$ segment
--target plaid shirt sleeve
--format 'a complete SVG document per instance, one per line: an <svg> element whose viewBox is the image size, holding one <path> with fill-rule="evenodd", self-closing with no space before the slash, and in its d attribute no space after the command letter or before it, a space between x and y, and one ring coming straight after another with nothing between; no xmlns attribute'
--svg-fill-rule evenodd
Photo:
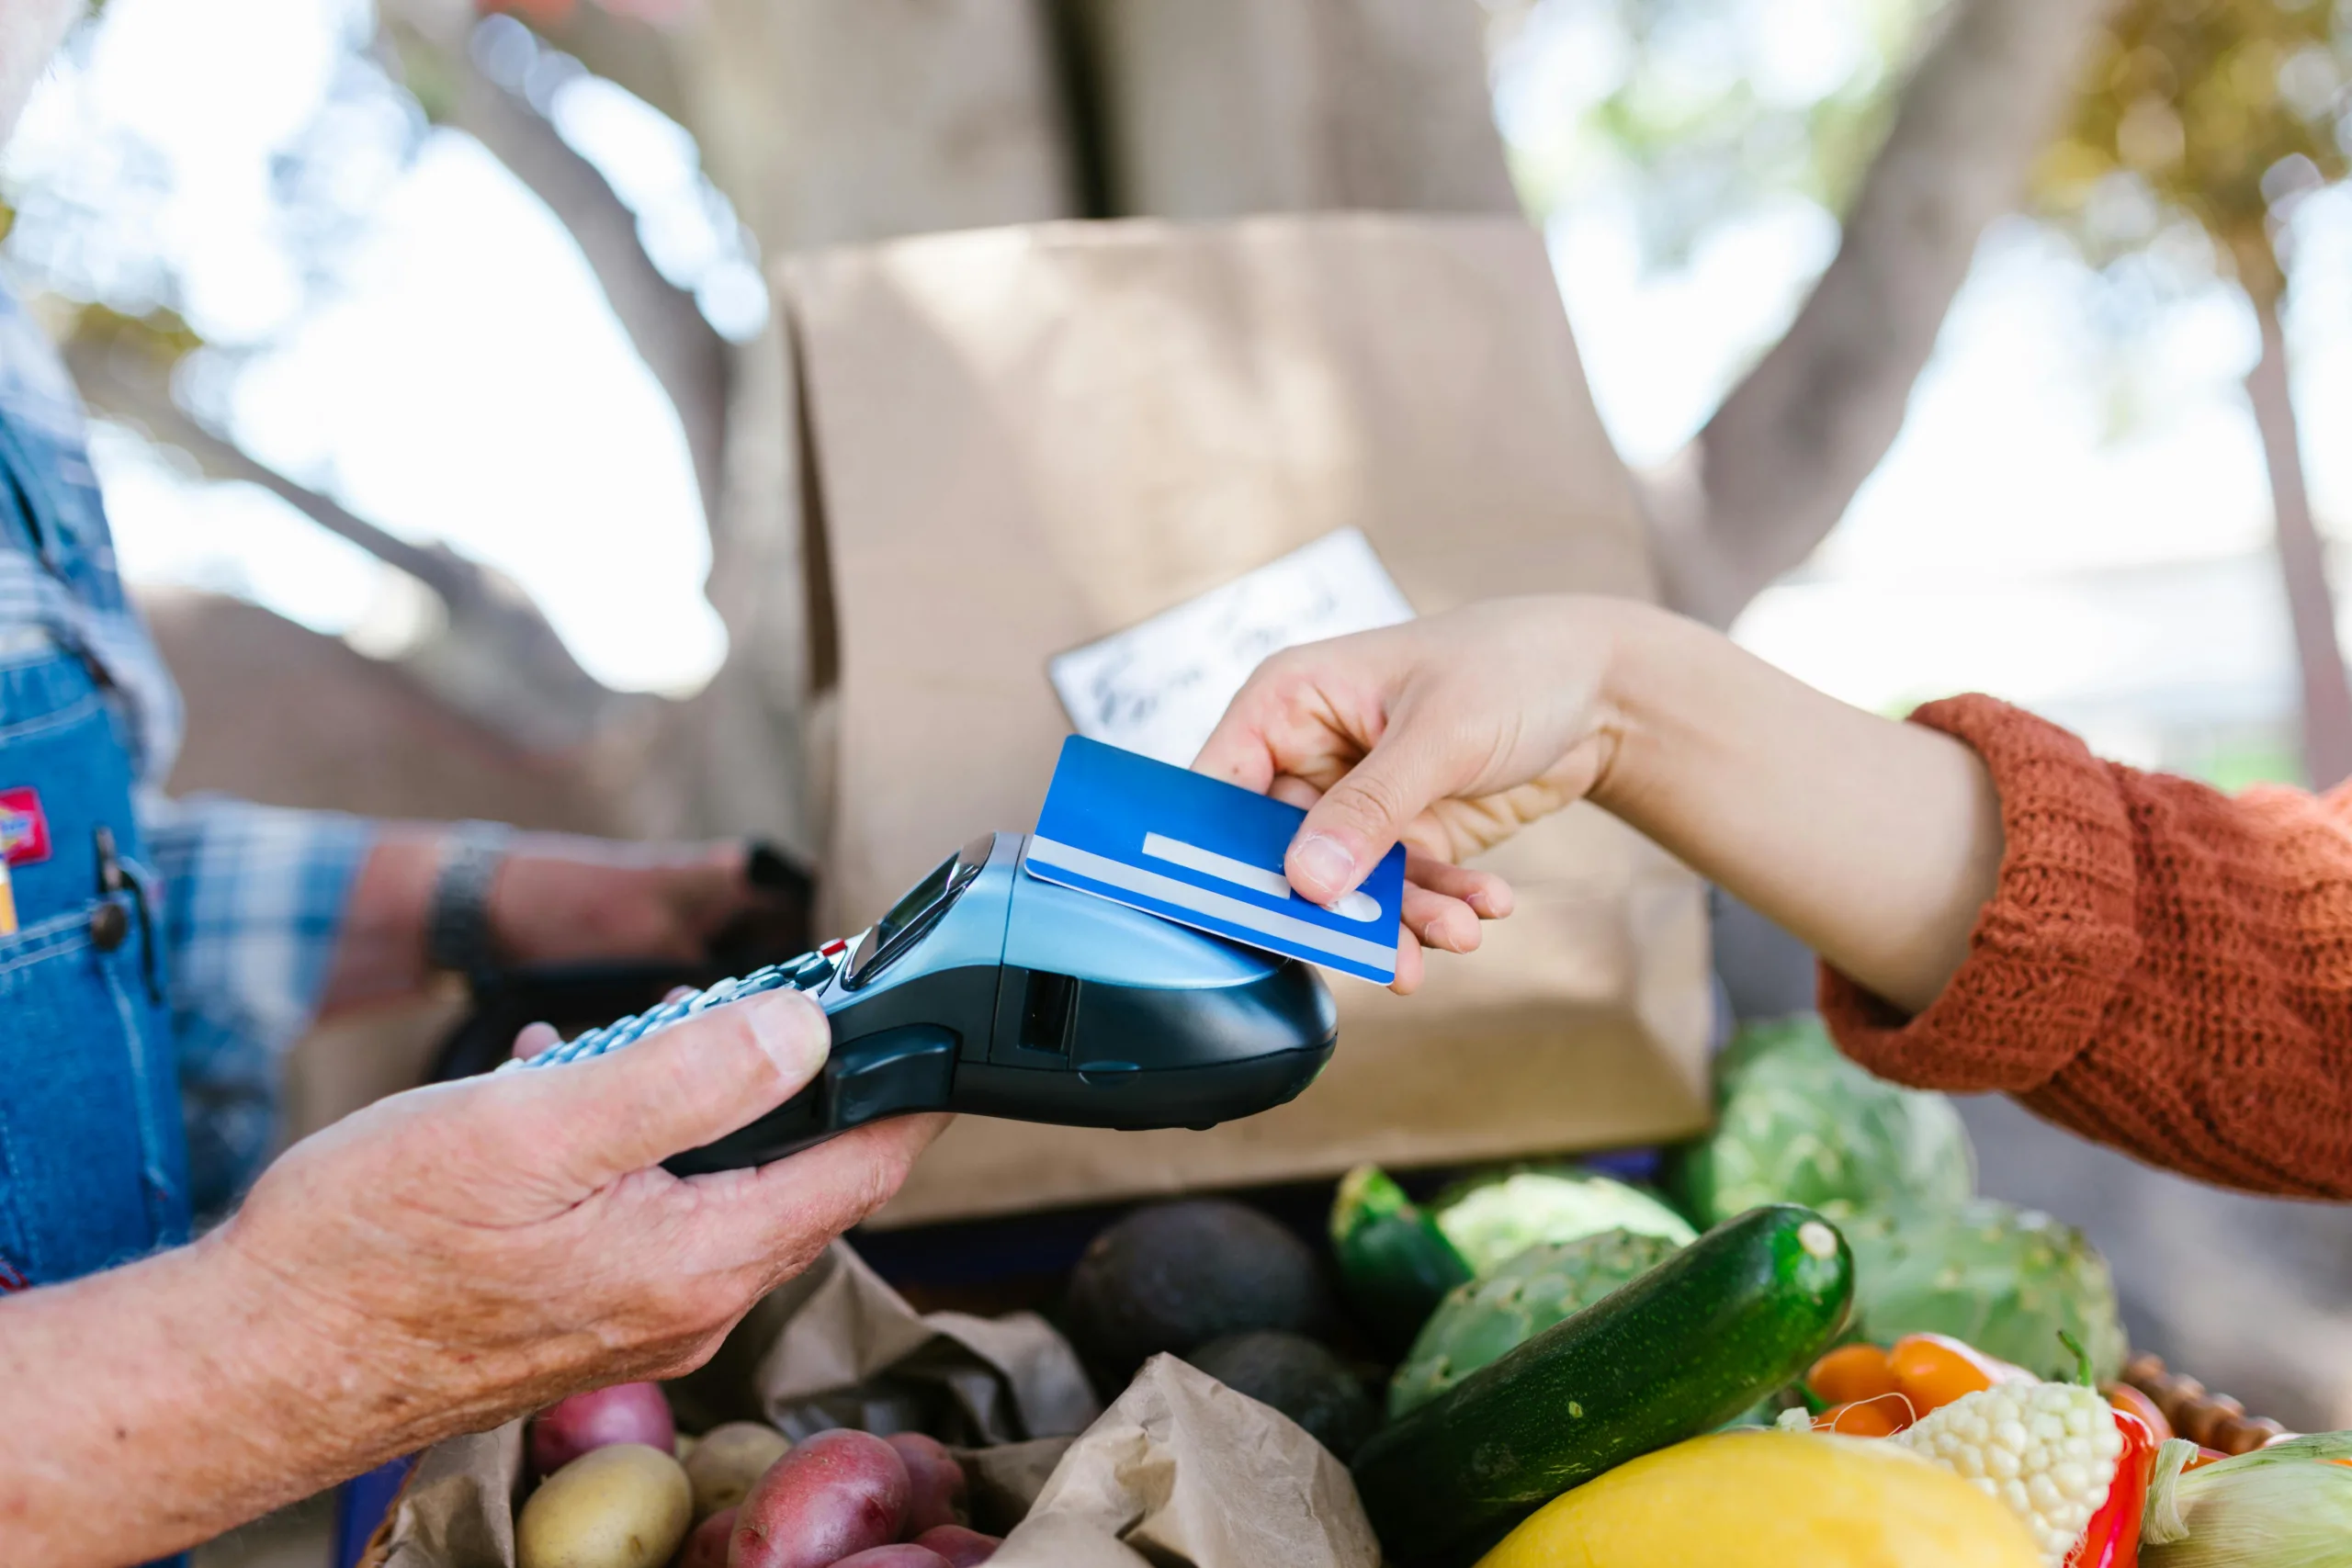
<svg viewBox="0 0 2352 1568"><path fill-rule="evenodd" d="M198 796L178 801L150 798L142 813L148 850L160 880L173 1020L188 1117L191 1197L199 1216L231 1202L271 1153L277 1129L278 1085L283 1055L315 1013L355 875L372 841L372 824L355 817L260 806L222 797Z"/></svg>

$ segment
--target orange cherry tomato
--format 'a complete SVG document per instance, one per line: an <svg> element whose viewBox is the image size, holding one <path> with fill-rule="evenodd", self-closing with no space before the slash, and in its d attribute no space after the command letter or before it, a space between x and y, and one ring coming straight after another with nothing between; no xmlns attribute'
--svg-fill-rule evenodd
<svg viewBox="0 0 2352 1568"><path fill-rule="evenodd" d="M2137 1416L2150 1429L2159 1444L2175 1437L2174 1431L2153 1399L2138 1387L2126 1383L2117 1383L2105 1391L2112 1408Z"/></svg>
<svg viewBox="0 0 2352 1568"><path fill-rule="evenodd" d="M2027 1376L2021 1370L1988 1356L1954 1338L1936 1334L1917 1334L1897 1340L1888 1355L1900 1392L1910 1400L1917 1418L1952 1403L1969 1393Z"/></svg>
<svg viewBox="0 0 2352 1568"><path fill-rule="evenodd" d="M1846 1436L1866 1438L1888 1438L1910 1424L1906 1408L1900 1394L1888 1394L1873 1400L1841 1404L1826 1411L1812 1422L1813 1430L1836 1432Z"/></svg>
<svg viewBox="0 0 2352 1568"><path fill-rule="evenodd" d="M1896 1393L1900 1386L1885 1349L1867 1343L1855 1343L1837 1348L1820 1357L1806 1374L1805 1383L1816 1399L1826 1404L1844 1404Z"/></svg>
<svg viewBox="0 0 2352 1568"><path fill-rule="evenodd" d="M2185 1462L2183 1472L2233 1457L2221 1450L2200 1446L2197 1453Z"/></svg>

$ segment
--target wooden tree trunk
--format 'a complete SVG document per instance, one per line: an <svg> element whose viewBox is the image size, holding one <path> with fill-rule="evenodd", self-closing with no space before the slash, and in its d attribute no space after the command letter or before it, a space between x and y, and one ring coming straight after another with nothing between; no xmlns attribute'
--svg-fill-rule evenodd
<svg viewBox="0 0 2352 1568"><path fill-rule="evenodd" d="M2275 509L2277 548L2286 589L2301 678L2304 761L2309 783L2315 788L2328 788L2352 776L2352 693L2336 632L2335 609L2324 546L2311 511L2290 388L2289 353L2278 311L2278 290L2257 283L2249 289L2261 332L2262 354L2245 383L2264 449Z"/></svg>
<svg viewBox="0 0 2352 1568"><path fill-rule="evenodd" d="M1075 212L1074 170L1048 17L1038 0L713 0L702 19L681 33L676 53L689 118L712 176L729 195L768 255L916 232L1053 219Z"/></svg>
<svg viewBox="0 0 2352 1568"><path fill-rule="evenodd" d="M767 257L917 232L1052 220L1079 212L1077 167L1050 21L1041 0L716 0L671 46L681 117L697 137L710 175L729 195ZM624 729L610 738L614 776L637 779L636 824L646 832L758 832L807 850L820 841L821 802L805 794L825 719L808 702L811 649L793 444L795 413L781 330L775 325L734 360L708 592L730 635L729 657L708 688L647 733Z"/></svg>
<svg viewBox="0 0 2352 1568"><path fill-rule="evenodd" d="M1901 431L1912 386L1930 355L1950 304L1965 279L1984 226L2017 207L2032 157L2044 146L2078 77L2081 61L2114 0L1956 0L1904 90L1897 117L1845 222L1838 252L1785 334L1731 392L1688 449L1645 482L1667 597L1682 611L1725 627L1763 587L1802 562L1832 529Z"/></svg>
<svg viewBox="0 0 2352 1568"><path fill-rule="evenodd" d="M1110 211L1204 220L1258 212L1364 209L1431 211L1517 211L1518 204L1492 115L1478 6L1455 0L1063 0L1072 10L1080 82Z"/></svg>

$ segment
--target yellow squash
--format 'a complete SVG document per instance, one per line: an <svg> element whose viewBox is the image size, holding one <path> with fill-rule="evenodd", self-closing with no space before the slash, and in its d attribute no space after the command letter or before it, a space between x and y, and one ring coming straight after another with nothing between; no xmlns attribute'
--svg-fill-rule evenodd
<svg viewBox="0 0 2352 1568"><path fill-rule="evenodd" d="M1885 1442L1793 1432L1742 1431L1696 1438L1635 1460L1558 1497L1524 1521L1480 1562L1479 1568L2042 1568L2023 1526L1997 1501L1955 1476Z"/></svg>

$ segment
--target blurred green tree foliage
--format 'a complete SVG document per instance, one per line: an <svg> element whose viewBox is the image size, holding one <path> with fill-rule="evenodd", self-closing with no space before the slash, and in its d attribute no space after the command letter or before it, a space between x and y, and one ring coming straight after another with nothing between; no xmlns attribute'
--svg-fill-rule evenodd
<svg viewBox="0 0 2352 1568"><path fill-rule="evenodd" d="M2098 40L2072 121L2037 169L2035 190L2042 209L2075 231L2095 261L2148 243L2165 217L2185 218L2201 229L2251 296L2276 299L2286 285L2278 243L2281 220L2295 199L2351 173L2352 6L2320 0L2135 0L2116 15Z"/></svg>
<svg viewBox="0 0 2352 1568"><path fill-rule="evenodd" d="M2327 786L2352 775L2352 685L2347 685L2323 542L2308 500L2282 310L2291 274L2291 212L2305 197L2352 174L2352 0L2132 0L2112 16L2095 46L2070 122L2037 167L2034 192L2041 209L2074 235L2092 263L2109 265L2188 233L2204 243L2191 245L2243 288L2260 332L2261 355L2245 380L2272 485L2278 543L2301 666L2305 770L2312 783Z"/></svg>
<svg viewBox="0 0 2352 1568"><path fill-rule="evenodd" d="M1550 113L1505 114L1518 184L1532 208L1543 215L1565 211L1603 182L1621 177L1636 197L1652 265L1675 266L1708 227L1746 215L1760 202L1793 195L1838 215L1850 206L1888 131L1909 69L1947 0L1824 0L1804 6L1803 65L1795 69L1788 41L1792 8L1738 0L1535 0L1500 8L1505 33L1551 28L1572 29L1589 41L1579 52L1589 73L1580 84L1532 83L1530 91L1556 96Z"/></svg>

